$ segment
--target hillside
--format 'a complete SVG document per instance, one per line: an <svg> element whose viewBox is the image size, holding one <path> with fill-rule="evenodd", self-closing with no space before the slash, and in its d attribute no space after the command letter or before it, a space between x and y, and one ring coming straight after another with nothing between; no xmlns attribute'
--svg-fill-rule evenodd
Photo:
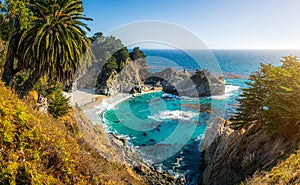
<svg viewBox="0 0 300 185"><path fill-rule="evenodd" d="M0 184L144 184L134 173L131 169L123 165L109 162L96 153L83 139L74 118L73 111L66 116L57 120L47 115L44 115L34 110L34 106L29 103L25 103L19 100L15 94L6 88L2 82L0 82L0 142Z"/></svg>
<svg viewBox="0 0 300 185"><path fill-rule="evenodd" d="M260 127L254 126L238 131L229 128L227 122L224 122L219 129L219 133L210 146L203 152L204 162L205 162L202 177L202 184L232 184L245 182L247 184L296 184L299 180L300 166L299 167L300 157L299 151L300 141L300 135L295 135L288 139L273 135L272 137L269 132Z"/></svg>
<svg viewBox="0 0 300 185"><path fill-rule="evenodd" d="M300 184L300 150L299 150L293 154L290 155L290 157L280 163L276 166L270 171L267 171L255 174L254 176L246 181L245 184L249 185L268 184Z"/></svg>

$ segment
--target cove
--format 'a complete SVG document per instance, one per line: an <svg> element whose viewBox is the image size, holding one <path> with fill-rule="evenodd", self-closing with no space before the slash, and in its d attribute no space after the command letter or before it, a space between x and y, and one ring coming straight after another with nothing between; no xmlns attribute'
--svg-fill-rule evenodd
<svg viewBox="0 0 300 185"><path fill-rule="evenodd" d="M212 116L216 116L220 112L230 112L230 110L225 110L228 97L231 97L233 92L237 93L238 86L227 86L230 88L224 96L219 97L197 98L189 98L185 97L170 99L163 98L163 92L156 92L144 94L127 99L104 113L102 118L108 132L113 133L126 138L129 145L135 148L135 149L145 161L161 170L165 170L176 176L185 176L190 185L197 181L200 175L199 166L201 162L199 146Z"/></svg>

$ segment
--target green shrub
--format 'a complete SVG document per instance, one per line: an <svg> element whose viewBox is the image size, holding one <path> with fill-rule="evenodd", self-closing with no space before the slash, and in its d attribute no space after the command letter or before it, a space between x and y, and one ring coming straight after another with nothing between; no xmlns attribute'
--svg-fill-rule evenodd
<svg viewBox="0 0 300 185"><path fill-rule="evenodd" d="M59 88L57 88L51 93L47 96L49 100L49 105L48 109L49 113L53 115L53 116L57 118L62 116L66 115L71 107L70 104L70 98L68 98L64 97L64 96L61 89Z"/></svg>
<svg viewBox="0 0 300 185"><path fill-rule="evenodd" d="M133 61L136 60L143 58L147 57L146 56L143 52L143 51L140 50L139 47L135 47L132 52L129 53L130 57Z"/></svg>

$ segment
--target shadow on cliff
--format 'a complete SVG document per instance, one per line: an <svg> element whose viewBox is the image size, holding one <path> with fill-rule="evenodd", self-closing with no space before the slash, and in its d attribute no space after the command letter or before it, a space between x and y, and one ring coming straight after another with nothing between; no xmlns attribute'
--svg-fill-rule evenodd
<svg viewBox="0 0 300 185"><path fill-rule="evenodd" d="M204 162L202 168L201 184L208 184L212 185L217 184L236 184L245 181L247 178L252 177L255 172L270 171L275 166L286 159L299 148L300 140L300 133L295 133L287 138L278 135L272 134L268 131L258 126L253 126L247 129L248 130L235 131L229 128L225 120L220 128L218 136L213 141L209 147L203 152L203 158Z"/></svg>

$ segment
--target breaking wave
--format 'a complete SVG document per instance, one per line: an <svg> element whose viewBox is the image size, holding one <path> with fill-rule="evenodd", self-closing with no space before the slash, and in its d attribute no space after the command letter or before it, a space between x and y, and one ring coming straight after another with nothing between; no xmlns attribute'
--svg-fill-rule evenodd
<svg viewBox="0 0 300 185"><path fill-rule="evenodd" d="M178 110L174 111L166 110L167 111L162 111L158 113L160 114L156 114L152 116L148 116L149 119L152 119L156 121L169 120L187 121L189 121L193 118L199 116L199 113L192 112L188 111L182 111Z"/></svg>

